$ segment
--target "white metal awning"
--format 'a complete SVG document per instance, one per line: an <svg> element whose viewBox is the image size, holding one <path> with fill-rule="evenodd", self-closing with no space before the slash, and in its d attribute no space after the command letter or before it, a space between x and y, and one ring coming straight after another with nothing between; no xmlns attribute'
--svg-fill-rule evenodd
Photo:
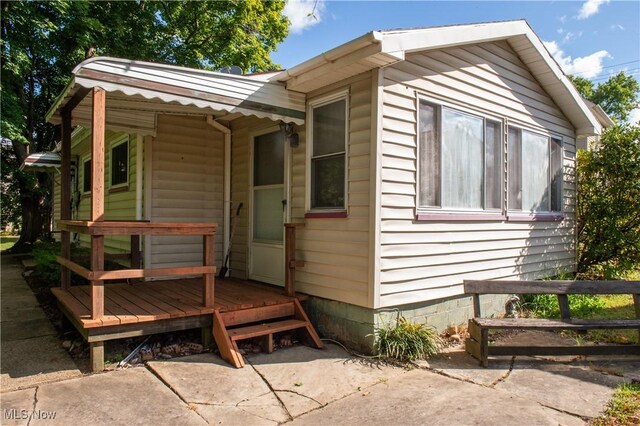
<svg viewBox="0 0 640 426"><path fill-rule="evenodd" d="M106 124L111 130L135 132L141 134L155 134L156 113L179 114L208 114L217 118L230 119L240 116L253 116L303 125L305 116L305 94L285 89L284 84L253 77L225 74L176 66L106 57L95 57L82 62L73 70L72 80L47 114L47 120L55 124L61 123L61 110L75 99L83 98L72 110L72 126L91 127L91 96L82 96L90 89L98 87L107 91L106 114Z"/></svg>
<svg viewBox="0 0 640 426"><path fill-rule="evenodd" d="M43 172L51 172L60 168L61 166L61 158L59 154L55 152L45 152L41 153L33 153L27 156L19 170Z"/></svg>

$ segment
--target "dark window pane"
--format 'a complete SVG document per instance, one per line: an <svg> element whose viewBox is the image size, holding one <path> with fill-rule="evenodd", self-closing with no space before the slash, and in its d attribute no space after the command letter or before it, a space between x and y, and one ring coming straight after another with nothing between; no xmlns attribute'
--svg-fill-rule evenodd
<svg viewBox="0 0 640 426"><path fill-rule="evenodd" d="M339 154L334 156L312 159L311 164L311 172L312 176L311 189L311 208L345 208L345 154Z"/></svg>
<svg viewBox="0 0 640 426"><path fill-rule="evenodd" d="M485 186L486 190L485 201L485 208L490 209L500 209L502 196L501 194L502 170L502 151L501 124L498 122L486 121L485 159Z"/></svg>
<svg viewBox="0 0 640 426"><path fill-rule="evenodd" d="M313 157L337 153L345 152L345 134L346 130L345 121L345 116L346 100L343 99L332 103L318 107L314 107L313 112Z"/></svg>
<svg viewBox="0 0 640 426"><path fill-rule="evenodd" d="M551 150L550 154L551 158L551 211L559 212L562 211L562 201L563 197L562 190L563 170L562 163L563 156L562 141L560 140L551 138L550 142L551 146Z"/></svg>
<svg viewBox="0 0 640 426"><path fill-rule="evenodd" d="M128 143L125 142L113 147L111 151L111 186L126 183L128 180L128 170L129 166L128 155Z"/></svg>
<svg viewBox="0 0 640 426"><path fill-rule="evenodd" d="M508 132L508 209L513 210L522 210L522 181L521 177L522 167L521 136L521 130L510 128Z"/></svg>
<svg viewBox="0 0 640 426"><path fill-rule="evenodd" d="M440 206L440 181L441 177L440 168L440 145L438 132L437 115L437 108L423 101L420 101L419 116L419 132L420 154L419 162L420 184L419 205L427 207Z"/></svg>
<svg viewBox="0 0 640 426"><path fill-rule="evenodd" d="M83 192L90 192L92 187L91 184L91 160L89 160L84 162L83 167Z"/></svg>
<svg viewBox="0 0 640 426"><path fill-rule="evenodd" d="M280 184L284 184L284 136L282 132L278 131L256 137L254 144L254 186Z"/></svg>

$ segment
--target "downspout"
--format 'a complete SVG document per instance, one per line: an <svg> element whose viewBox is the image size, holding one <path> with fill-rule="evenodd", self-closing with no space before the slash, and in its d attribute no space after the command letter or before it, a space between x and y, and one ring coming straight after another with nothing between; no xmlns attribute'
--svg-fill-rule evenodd
<svg viewBox="0 0 640 426"><path fill-rule="evenodd" d="M143 137L137 133L136 138L136 205L136 220L142 220L143 218L142 214L143 214L143 169Z"/></svg>
<svg viewBox="0 0 640 426"><path fill-rule="evenodd" d="M223 189L223 259L221 259L220 263L224 262L224 257L228 251L229 243L230 231L231 189L231 129L223 125L214 119L210 114L207 118L207 123L211 126L224 134L224 166Z"/></svg>

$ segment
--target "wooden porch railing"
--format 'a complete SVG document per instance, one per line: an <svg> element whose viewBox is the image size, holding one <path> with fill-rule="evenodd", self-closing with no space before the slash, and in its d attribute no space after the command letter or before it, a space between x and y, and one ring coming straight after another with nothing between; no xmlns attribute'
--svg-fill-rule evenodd
<svg viewBox="0 0 640 426"><path fill-rule="evenodd" d="M295 268L304 266L304 260L296 260L296 229L305 227L303 223L288 223L284 225L285 227L285 293L289 296L295 296Z"/></svg>
<svg viewBox="0 0 640 426"><path fill-rule="evenodd" d="M104 281L124 279L184 275L203 275L203 307L213 307L214 303L215 268L214 239L218 224L208 223L154 223L143 221L94 221L60 220L57 227L64 233L77 233L91 235L91 264L89 269L71 261L69 248L64 245L69 243L63 240L62 255L56 258L58 262L62 267L62 277L61 286L64 290L70 287L70 276L68 271L73 272L90 281L92 312L92 319L100 319L104 314ZM188 267L140 269L140 261L139 244L141 235L203 235L203 266ZM104 271L104 237L111 235L131 235L131 248L132 269L126 269L111 271Z"/></svg>

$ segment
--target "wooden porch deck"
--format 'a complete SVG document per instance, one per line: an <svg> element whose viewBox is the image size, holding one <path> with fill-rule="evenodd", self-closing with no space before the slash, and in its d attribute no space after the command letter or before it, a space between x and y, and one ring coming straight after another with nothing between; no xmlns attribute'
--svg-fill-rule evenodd
<svg viewBox="0 0 640 426"><path fill-rule="evenodd" d="M290 302L297 297L286 296L283 289L254 282L230 278L216 279L214 307L203 307L202 302L202 278L191 278L140 282L131 284L123 283L104 284L104 316L99 319L91 319L91 306L90 285L74 286L66 290L54 287L52 291L67 316L75 323L76 327L87 330L132 324L147 323L165 320L206 315L210 317L216 309L221 313Z"/></svg>

